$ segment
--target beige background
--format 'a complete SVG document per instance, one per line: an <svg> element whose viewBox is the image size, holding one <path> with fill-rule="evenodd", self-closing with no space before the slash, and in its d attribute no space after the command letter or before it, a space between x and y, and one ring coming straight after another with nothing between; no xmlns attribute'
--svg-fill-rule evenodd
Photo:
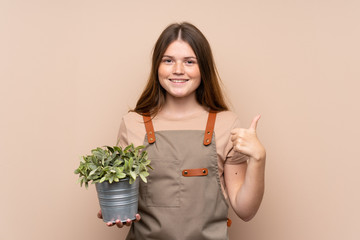
<svg viewBox="0 0 360 240"><path fill-rule="evenodd" d="M114 144L121 116L134 106L148 75L152 47L159 34L170 22L187 20L195 24L204 32L212 46L219 71L234 110L242 119L244 127L248 127L255 113L263 114L259 124L259 136L267 149L266 192L263 203L256 217L247 224L232 216L234 224L230 229L231 239L264 240L344 239L349 240L360 239L359 222L360 209L359 174L360 162L359 129L360 31L360 1L345 0L201 1L160 1L38 0L0 0L0 106L1 111L0 130L1 205L0 222L0 240L31 239L123 239L127 230L106 227L95 215L99 209L94 186L87 190L78 187L73 170L78 166L79 157L97 146Z"/></svg>

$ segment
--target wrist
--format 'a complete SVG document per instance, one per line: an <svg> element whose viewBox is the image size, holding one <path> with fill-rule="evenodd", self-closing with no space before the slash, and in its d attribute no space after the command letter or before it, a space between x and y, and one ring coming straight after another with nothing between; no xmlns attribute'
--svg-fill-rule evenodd
<svg viewBox="0 0 360 240"><path fill-rule="evenodd" d="M252 156L250 156L250 160L252 161L259 162L265 162L266 157L266 153L265 149L262 149L262 151L260 151L256 154L255 154Z"/></svg>
<svg viewBox="0 0 360 240"><path fill-rule="evenodd" d="M263 171L265 168L266 157L265 155L263 156L255 157L251 156L249 159L248 163L249 169L257 169Z"/></svg>

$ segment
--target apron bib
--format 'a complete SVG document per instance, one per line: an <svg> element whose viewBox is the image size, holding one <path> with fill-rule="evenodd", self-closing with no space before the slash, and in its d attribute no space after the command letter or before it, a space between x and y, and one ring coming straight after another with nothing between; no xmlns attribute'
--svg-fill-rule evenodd
<svg viewBox="0 0 360 240"><path fill-rule="evenodd" d="M150 117L144 117L145 126L147 132L144 143L152 166L154 170L150 170L147 183L140 182L139 197L139 212L141 220L133 224L126 239L131 240L227 240L227 223L228 205L221 190L218 168L215 140L213 132L216 117L216 113L210 111L206 131L196 130L171 130L154 132Z"/></svg>

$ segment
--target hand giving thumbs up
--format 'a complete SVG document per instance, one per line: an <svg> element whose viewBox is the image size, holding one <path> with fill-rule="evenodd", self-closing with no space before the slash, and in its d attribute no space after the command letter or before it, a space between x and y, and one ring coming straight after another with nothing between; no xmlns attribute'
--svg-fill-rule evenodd
<svg viewBox="0 0 360 240"><path fill-rule="evenodd" d="M253 120L249 128L248 129L240 128L233 129L231 132L231 141L233 142L234 150L242 153L256 160L264 160L266 156L265 148L264 148L257 137L256 132L257 125L261 115L257 115Z"/></svg>

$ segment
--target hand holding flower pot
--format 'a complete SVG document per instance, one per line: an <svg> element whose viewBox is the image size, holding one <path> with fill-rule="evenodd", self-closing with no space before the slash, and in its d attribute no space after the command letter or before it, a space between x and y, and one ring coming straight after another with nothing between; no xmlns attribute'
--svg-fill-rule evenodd
<svg viewBox="0 0 360 240"><path fill-rule="evenodd" d="M137 211L138 199L139 177L146 183L146 177L149 175L148 170L150 162L147 157L147 152L142 150L145 146L140 146L136 147L132 144L123 149L116 146L112 147L98 148L91 150L92 155L83 156L83 161L81 161L79 167L75 170L75 174L79 174L79 180L81 187L84 183L87 189L89 182L95 183L101 208L102 216L104 222L114 222L118 219L123 222L128 219L135 220Z"/></svg>

